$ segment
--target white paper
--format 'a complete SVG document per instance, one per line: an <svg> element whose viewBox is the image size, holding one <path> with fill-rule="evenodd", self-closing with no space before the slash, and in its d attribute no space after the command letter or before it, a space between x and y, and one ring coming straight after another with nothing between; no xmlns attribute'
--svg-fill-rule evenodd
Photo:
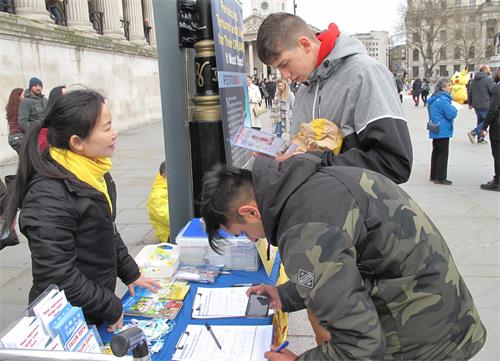
<svg viewBox="0 0 500 361"><path fill-rule="evenodd" d="M270 350L273 329L272 325L248 326L212 326L212 331L221 345L222 349L218 348L211 334L204 325L188 325L177 345L172 360L177 361L199 361L203 360L220 361L265 361L264 353Z"/></svg>
<svg viewBox="0 0 500 361"><path fill-rule="evenodd" d="M249 287L236 287L214 288L208 288L198 287L193 304L192 318L214 318L237 317L244 317L248 301L246 293Z"/></svg>
<svg viewBox="0 0 500 361"><path fill-rule="evenodd" d="M284 139L271 134L254 129L242 126L238 130L231 142L231 144L261 153L273 156L276 156L293 153L298 147L298 145Z"/></svg>

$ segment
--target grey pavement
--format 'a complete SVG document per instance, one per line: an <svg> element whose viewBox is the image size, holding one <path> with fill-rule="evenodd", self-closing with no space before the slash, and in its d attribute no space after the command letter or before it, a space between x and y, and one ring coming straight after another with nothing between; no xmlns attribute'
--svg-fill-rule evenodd
<svg viewBox="0 0 500 361"><path fill-rule="evenodd" d="M427 117L426 108L412 106L410 97L405 97L403 106L407 117L413 144L414 160L411 178L403 187L420 205L437 225L446 239L458 266L474 298L482 319L488 331L487 344L473 360L480 361L498 360L500 352L500 253L500 193L480 190L479 184L491 180L493 173L493 162L489 145L476 145L469 142L466 133L475 123L474 112L464 107L460 111L456 121L455 134L451 141L448 174L454 185L450 186L436 185L428 181L431 147L425 128ZM151 123L138 128L120 132L118 146L114 157L112 173L118 187L117 223L121 234L133 256L143 247L143 240L151 231L145 208L146 200L157 168L164 156L162 123ZM31 274L29 250L24 238L19 246L6 248L0 252L0 330L21 314L26 306L28 292L31 284ZM298 353L315 346L313 334L304 312L290 314L289 337L291 350ZM0 167L0 176L14 173L16 164ZM270 123L267 117L264 122L264 128L270 130ZM123 294L124 286L117 288L117 294Z"/></svg>

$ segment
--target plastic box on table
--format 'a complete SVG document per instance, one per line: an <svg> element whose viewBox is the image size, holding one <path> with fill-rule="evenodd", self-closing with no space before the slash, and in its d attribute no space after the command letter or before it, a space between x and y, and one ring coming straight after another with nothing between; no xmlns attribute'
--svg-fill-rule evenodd
<svg viewBox="0 0 500 361"><path fill-rule="evenodd" d="M194 218L180 231L176 238L176 242L179 250L181 265L195 266L206 265L223 266L228 269L250 271L257 271L259 266L259 260L256 245L245 237L237 237L222 231L219 233L226 239L220 240L222 253L224 254L220 255L211 249L208 242L208 237L204 229L204 225L199 218Z"/></svg>
<svg viewBox="0 0 500 361"><path fill-rule="evenodd" d="M170 279L174 274L176 272L179 265L179 252L177 246L172 244L164 243L163 244L149 245L146 246L136 255L135 260L139 267L142 275L155 279Z"/></svg>

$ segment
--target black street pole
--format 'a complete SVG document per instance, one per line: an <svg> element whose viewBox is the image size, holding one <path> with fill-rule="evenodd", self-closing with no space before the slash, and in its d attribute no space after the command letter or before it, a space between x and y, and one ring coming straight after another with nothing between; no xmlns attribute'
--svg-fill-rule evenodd
<svg viewBox="0 0 500 361"><path fill-rule="evenodd" d="M296 1L294 0L293 3L293 12L295 16L296 14L296 7L297 9Z"/></svg>

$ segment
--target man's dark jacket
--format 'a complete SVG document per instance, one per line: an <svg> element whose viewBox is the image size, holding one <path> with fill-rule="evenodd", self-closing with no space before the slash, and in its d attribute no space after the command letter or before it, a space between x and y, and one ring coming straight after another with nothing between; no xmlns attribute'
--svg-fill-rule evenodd
<svg viewBox="0 0 500 361"><path fill-rule="evenodd" d="M31 93L29 89L25 91L25 97L20 104L19 109L19 125L25 134L30 127L36 123L40 123L44 120L48 101L44 95L39 96Z"/></svg>
<svg viewBox="0 0 500 361"><path fill-rule="evenodd" d="M55 284L64 291L68 300L72 305L81 307L89 324L106 322L113 325L120 318L122 311L121 300L114 294L117 276L127 285L133 282L140 277L138 266L130 255L114 223L116 208L116 191L115 184L109 173L105 175L109 193L113 206L113 214L111 214L108 201L103 194L68 173L68 179L57 179L37 176L30 182L28 191L23 202L19 220L21 232L27 237L31 252L33 283L29 296L30 303L51 284Z"/></svg>
<svg viewBox="0 0 500 361"><path fill-rule="evenodd" d="M468 92L468 104L472 106L475 109L488 109L490 105L491 94L495 84L491 76L483 72L477 72L474 77L470 84Z"/></svg>
<svg viewBox="0 0 500 361"><path fill-rule="evenodd" d="M440 232L414 201L399 187L387 178L372 171L346 166L320 167L321 159L309 154L295 156L281 163L268 158L257 157L252 170L252 180L257 204L261 213L267 240L279 247L281 258L289 281L278 287L284 311L296 311L307 307L332 335L331 341L310 350L299 356L298 360L467 360L477 353L485 342L486 332L470 294L455 264L452 256Z"/></svg>

